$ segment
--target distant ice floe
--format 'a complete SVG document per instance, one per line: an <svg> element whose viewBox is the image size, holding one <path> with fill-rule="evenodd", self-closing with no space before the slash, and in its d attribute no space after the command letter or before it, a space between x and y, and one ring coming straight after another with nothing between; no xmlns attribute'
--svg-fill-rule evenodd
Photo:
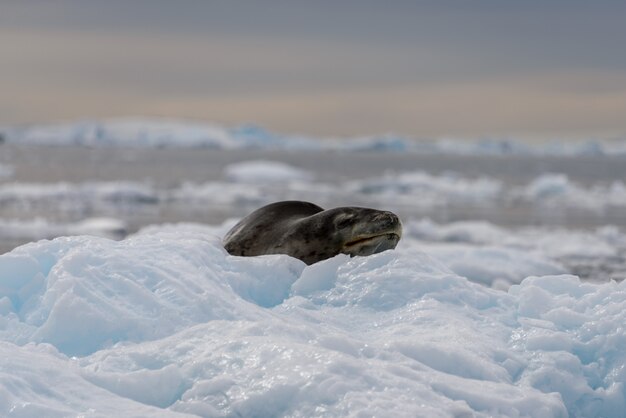
<svg viewBox="0 0 626 418"><path fill-rule="evenodd" d="M14 219L8 220L0 218L0 238L14 240L37 240L61 236L74 235L91 235L104 237L114 239L120 239L124 237L128 234L128 228L125 222L119 219L99 217L97 218L88 218L80 221L63 223L53 222L42 218L38 218L27 220L18 220Z"/></svg>
<svg viewBox="0 0 626 418"><path fill-rule="evenodd" d="M342 138L318 138L299 135L283 135L272 133L254 125L247 125L231 128L215 125L173 120L135 119L119 119L106 121L95 121L50 125L40 125L16 128L4 128L5 142L20 144L55 145L59 146L76 145L98 147L199 147L221 149L242 149L368 151L410 152L432 154L477 155L546 155L569 156L594 155L626 155L626 138L607 140L575 140L567 139L536 142L507 139L415 139L393 134L364 137Z"/></svg>
<svg viewBox="0 0 626 418"><path fill-rule="evenodd" d="M497 207L503 210L521 205L539 216L563 213L569 210L594 214L600 214L626 209L626 186L620 179L608 184L584 186L571 181L563 174L548 174L540 176L526 184L505 187L501 181L491 178L469 178L450 173L436 176L423 172L389 173L376 177L333 183L318 182L310 172L291 165L270 161L251 160L227 166L223 173L224 180L201 183L186 182L170 187L157 187L149 182L122 182L42 183L0 182L0 206L5 227L0 229L0 237L15 236L15 231L21 230L26 238L47 238L55 236L53 231L73 233L70 224L89 218L100 217L126 219L130 216L152 216L162 211L204 212L209 208L242 208L237 216L274 201L285 200L308 200L327 208L339 201L350 201L359 206L398 208L409 213L419 210L428 211L452 208L474 208L478 211ZM17 227L17 219L29 218L47 218ZM60 225L51 219L65 220ZM450 229L447 234L454 236L455 232ZM463 239L458 232L456 239ZM48 220L49 214L56 214Z"/></svg>
<svg viewBox="0 0 626 418"><path fill-rule="evenodd" d="M228 181L246 183L285 183L297 181L312 181L314 177L312 173L285 163L273 161L257 160L229 164L224 171L224 176Z"/></svg>
<svg viewBox="0 0 626 418"><path fill-rule="evenodd" d="M511 193L513 198L517 197L534 203L538 203L555 207L561 206L578 207L583 209L600 210L607 207L621 207L626 206L626 186L622 180L616 180L607 185L600 184L585 188L570 181L566 175L550 173L541 176L535 179L524 188L515 190Z"/></svg>
<svg viewBox="0 0 626 418"><path fill-rule="evenodd" d="M487 222L468 221L438 224L428 219L405 222L403 239L400 244L401 247L420 249L445 262L453 271L474 281L498 288L507 288L512 284L519 283L528 276L566 273L575 273L583 275L588 279L603 281L611 279L626 280L626 235L617 226L604 226L591 231L546 227L503 228Z"/></svg>
<svg viewBox="0 0 626 418"><path fill-rule="evenodd" d="M445 257L438 260L411 246L366 257L339 256L310 266L287 256L231 257L220 247L219 228L169 225L150 229L121 241L89 237L68 237L24 245L0 258L0 416L59 416L87 414L97 416L303 416L311 417L386 416L566 417L585 416L622 417L626 402L626 329L626 281L592 284L569 275L543 275L526 279L504 292L474 283L451 270ZM492 226L466 228L468 240L491 241L499 233ZM445 237L448 231L432 225L429 233ZM620 239L616 231L604 231L606 238ZM495 254L473 255L488 262ZM478 278L491 273L475 270ZM526 263L511 256L509 262Z"/></svg>
<svg viewBox="0 0 626 418"><path fill-rule="evenodd" d="M7 142L14 143L37 145L49 145L66 146L71 145L94 146L152 147L157 148L170 146L228 148L232 141L227 130L218 126L185 122L132 119L122 119L109 122L84 122L26 127L6 131Z"/></svg>
<svg viewBox="0 0 626 418"><path fill-rule="evenodd" d="M80 215L88 215L96 210L111 209L119 212L139 210L143 207L157 204L163 199L149 183L143 183L122 181L116 182L98 182L90 181L82 183L69 183L65 182L53 183L22 183L18 182L0 183L0 205L6 210L18 211L22 214L26 214L30 211L39 211L44 210Z"/></svg>
<svg viewBox="0 0 626 418"><path fill-rule="evenodd" d="M173 188L158 188L147 182L140 182L30 183L8 182L0 183L0 205L24 209L47 206L74 212L86 211L96 207L110 207L126 210L130 210L170 203L203 204L263 204L271 201L297 198L326 202L337 196L352 196L355 200L374 204L378 201L392 201L396 204L411 207L436 207L465 204L474 205L514 205L518 202L544 207L573 208L584 210L600 211L612 208L626 207L626 186L620 179L608 184L598 184L586 187L571 181L563 174L545 174L525 185L505 187L501 181L491 178L465 178L453 173L435 176L424 172L388 173L382 176L353 181L346 181L333 184L316 182L310 172L287 164L269 161L248 161L227 166L223 175L225 180L202 183L185 182Z"/></svg>
<svg viewBox="0 0 626 418"><path fill-rule="evenodd" d="M384 176L350 182L346 185L348 190L368 195L393 196L407 196L408 203L412 202L416 205L434 206L454 202L478 203L496 200L503 192L502 183L498 180L486 178L469 179L460 177L454 173L449 173L437 176L419 171L418 172L394 173L388 172Z"/></svg>
<svg viewBox="0 0 626 418"><path fill-rule="evenodd" d="M441 206L455 204L470 204L487 205L496 204L513 205L519 201L538 206L546 206L564 209L569 208L598 211L626 206L626 186L623 181L617 180L607 184L598 184L586 187L571 181L566 175L549 173L538 177L526 185L505 187L501 181L491 178L464 178L452 173L435 176L424 172L411 172L407 173L388 173L384 176L349 182L346 186L348 190L368 195L379 195L396 198L398 202L420 206Z"/></svg>
<svg viewBox="0 0 626 418"><path fill-rule="evenodd" d="M472 221L443 224L438 224L428 219L422 220L409 222L405 227L406 234L421 241L440 243L456 243L478 245L490 245L535 252L557 259L564 257L606 257L615 255L616 247L626 247L626 237L617 226L605 226L589 231L552 227L548 228L542 227L504 228L486 222L476 222Z"/></svg>

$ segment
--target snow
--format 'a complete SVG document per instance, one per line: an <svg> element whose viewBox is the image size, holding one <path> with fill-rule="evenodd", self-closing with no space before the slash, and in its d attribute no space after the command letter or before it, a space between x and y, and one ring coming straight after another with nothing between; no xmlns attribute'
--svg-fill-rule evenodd
<svg viewBox="0 0 626 418"><path fill-rule="evenodd" d="M24 245L0 257L0 415L9 417L62 416L192 416L215 417L246 416L434 416L622 417L626 406L626 281L584 282L575 276L551 272L559 268L554 261L519 247L542 234L533 230L509 231L487 224L438 225L429 221L409 222L406 234L397 249L366 257L339 256L310 266L288 256L232 257L222 249L219 238L233 221L218 226L182 225L153 226L120 241L88 236L66 237ZM580 252L587 237L616 246L625 241L620 229L606 227L573 241ZM534 268L537 274L503 288L485 279L499 270L503 278L513 269L525 274ZM467 265L491 267L469 271L470 280L457 271L464 257ZM492 243L507 237L506 244L496 252ZM446 244L454 247L447 254L434 250Z"/></svg>
<svg viewBox="0 0 626 418"><path fill-rule="evenodd" d="M135 118L118 119L49 125L35 125L23 127L3 127L2 132L7 143L62 146L75 145L95 147L147 147L154 148L175 147L229 149L283 149L298 150L369 151L410 152L432 154L475 155L547 155L570 156L597 155L626 155L626 138L573 140L569 139L553 139L541 141L528 141L511 138L463 138L415 139L400 135L389 134L347 138L318 138L296 134L283 135L269 132L255 125L246 125L230 128L219 125L178 120Z"/></svg>

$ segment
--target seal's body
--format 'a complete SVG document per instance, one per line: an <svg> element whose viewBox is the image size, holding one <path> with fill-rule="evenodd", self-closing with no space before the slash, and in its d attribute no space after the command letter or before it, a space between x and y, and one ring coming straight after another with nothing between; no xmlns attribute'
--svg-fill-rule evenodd
<svg viewBox="0 0 626 418"><path fill-rule="evenodd" d="M398 217L390 212L358 207L342 207L326 210L314 204L301 201L285 201L271 204L256 210L236 224L225 236L223 242L225 248L231 255L252 256L267 254L286 254L310 264L332 257L340 253L354 255L368 255L395 248L401 236L402 227Z"/></svg>

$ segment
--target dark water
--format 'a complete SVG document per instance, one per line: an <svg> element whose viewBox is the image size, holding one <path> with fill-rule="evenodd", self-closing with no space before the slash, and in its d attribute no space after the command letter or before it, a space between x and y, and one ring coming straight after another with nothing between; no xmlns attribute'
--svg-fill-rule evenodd
<svg viewBox="0 0 626 418"><path fill-rule="evenodd" d="M518 155L474 156L360 152L309 152L193 149L136 149L68 147L22 146L5 144L0 146L0 162L12 164L15 168L14 181L27 182L56 182L60 181L77 182L88 180L151 180L158 186L173 186L184 180L199 182L219 179L223 168L231 163L255 159L264 159L285 162L315 172L319 180L327 181L366 178L388 171L425 171L434 175L451 171L470 177L489 176L514 185L526 183L540 175L549 172L566 174L572 180L585 185L622 179L626 181L626 157L589 156L575 157L537 157Z"/></svg>

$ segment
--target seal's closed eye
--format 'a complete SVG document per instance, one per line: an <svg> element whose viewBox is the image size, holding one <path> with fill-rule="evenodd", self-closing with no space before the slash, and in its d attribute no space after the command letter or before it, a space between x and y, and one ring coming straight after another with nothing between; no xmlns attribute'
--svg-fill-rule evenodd
<svg viewBox="0 0 626 418"><path fill-rule="evenodd" d="M355 220L355 216L351 214L340 214L335 221L335 225L337 229L342 229L346 228L350 226L354 223Z"/></svg>

